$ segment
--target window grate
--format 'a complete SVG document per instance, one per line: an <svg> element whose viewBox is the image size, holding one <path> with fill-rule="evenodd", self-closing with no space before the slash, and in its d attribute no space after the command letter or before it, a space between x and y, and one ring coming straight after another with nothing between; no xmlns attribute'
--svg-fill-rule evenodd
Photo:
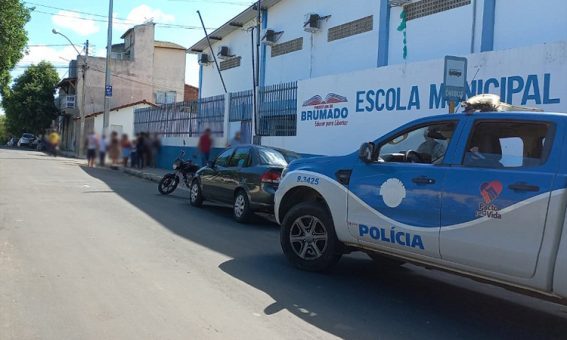
<svg viewBox="0 0 567 340"><path fill-rule="evenodd" d="M298 51L303 49L303 37L295 39L289 41L278 44L272 46L271 51L271 57L274 57L290 53L296 51Z"/></svg>
<svg viewBox="0 0 567 340"><path fill-rule="evenodd" d="M471 4L471 0L422 0L404 6L404 10L406 13L406 20L411 20L445 11L464 6Z"/></svg>
<svg viewBox="0 0 567 340"><path fill-rule="evenodd" d="M221 71L237 67L239 67L241 62L241 57L236 57L229 59L230 60L221 61L219 66Z"/></svg>
<svg viewBox="0 0 567 340"><path fill-rule="evenodd" d="M373 30L373 16L370 16L359 19L337 26L333 27L328 30L328 42L341 39Z"/></svg>

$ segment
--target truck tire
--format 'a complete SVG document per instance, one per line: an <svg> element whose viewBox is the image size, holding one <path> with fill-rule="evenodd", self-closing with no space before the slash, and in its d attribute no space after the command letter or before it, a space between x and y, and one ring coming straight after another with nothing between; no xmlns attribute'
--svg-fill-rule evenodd
<svg viewBox="0 0 567 340"><path fill-rule="evenodd" d="M342 254L340 241L338 240L335 232L332 218L329 212L320 204L316 202L305 202L299 204L291 209L284 217L281 229L280 238L281 247L288 260L295 266L300 269L308 271L325 271L329 269L338 262Z"/></svg>

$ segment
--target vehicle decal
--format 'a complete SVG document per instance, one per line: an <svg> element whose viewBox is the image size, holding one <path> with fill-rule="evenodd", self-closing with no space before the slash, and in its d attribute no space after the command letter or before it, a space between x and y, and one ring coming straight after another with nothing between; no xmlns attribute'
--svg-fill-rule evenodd
<svg viewBox="0 0 567 340"><path fill-rule="evenodd" d="M298 174L297 178L297 182L300 183L307 183L313 185L318 185L320 180L319 177L303 176L299 176Z"/></svg>
<svg viewBox="0 0 567 340"><path fill-rule="evenodd" d="M390 178L383 183L380 188L380 193L386 206L392 208L396 208L401 204L407 193L404 185L399 179L395 178Z"/></svg>
<svg viewBox="0 0 567 340"><path fill-rule="evenodd" d="M393 219L386 216L373 208L334 179L324 175L310 171L300 170L294 170L289 173L286 178L291 174L297 177L300 174L308 176L317 176L321 178L321 181L325 181L336 186L340 190L346 192L349 198L355 201L366 209L380 219L382 219L384 224L390 225L413 231L426 232L430 232L434 233L440 230L437 228L419 227L401 223ZM542 193L499 210L499 214L503 216L518 209L522 209L531 204L543 200L547 200L551 197L555 197L564 193L566 189L565 188ZM491 218L484 216L459 224L441 226L441 231L446 230L452 230L470 227L485 222Z"/></svg>
<svg viewBox="0 0 567 340"><path fill-rule="evenodd" d="M492 181L483 183L480 188L480 192L484 202L480 202L478 208L475 212L475 217L484 217L496 219L501 219L502 215L499 213L499 209L493 202L498 198L502 191L503 187L502 183L496 179Z"/></svg>
<svg viewBox="0 0 567 340"><path fill-rule="evenodd" d="M393 226L388 229L379 227L369 226L362 224L358 224L359 236L362 238L370 238L374 240L389 243L396 244L407 247L425 249L421 236L417 234L413 234L403 231L399 231Z"/></svg>

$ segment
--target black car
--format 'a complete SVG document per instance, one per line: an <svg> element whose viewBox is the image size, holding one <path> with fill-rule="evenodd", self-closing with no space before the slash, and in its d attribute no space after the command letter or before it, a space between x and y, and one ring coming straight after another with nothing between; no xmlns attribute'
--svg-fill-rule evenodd
<svg viewBox="0 0 567 340"><path fill-rule="evenodd" d="M201 206L204 200L215 202L232 204L234 218L239 222L246 222L255 211L273 213L274 195L280 181L282 171L290 161L299 158L298 154L286 150L254 145L242 145L229 148L223 152L212 162L198 171L193 179L190 190L190 203L194 206Z"/></svg>

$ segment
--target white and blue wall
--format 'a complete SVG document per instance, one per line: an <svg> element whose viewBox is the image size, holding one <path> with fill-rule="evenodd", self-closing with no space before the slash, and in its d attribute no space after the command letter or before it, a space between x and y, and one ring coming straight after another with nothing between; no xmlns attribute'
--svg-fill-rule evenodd
<svg viewBox="0 0 567 340"><path fill-rule="evenodd" d="M302 153L327 154L341 154L359 144L361 140L376 137L392 124L406 122L413 118L447 111L443 106L431 107L432 85L442 83L442 60L445 55L466 56L469 60L469 86L482 87L482 92L501 94L515 104L523 104L525 95L529 99L525 104L551 110L567 112L567 83L565 79L567 52L567 0L471 0L469 4L460 7L407 21L406 34L407 56L403 55L403 34L399 31L401 7L390 6L387 0L283 0L263 12L262 36L267 28L283 32L278 42L283 42L303 37L303 49L275 57L271 56L271 47L263 45L261 49L260 66L260 85L271 85L298 80L298 135L294 137L263 137L262 144L286 147ZM334 128L312 131L313 122L301 121L303 97L317 94L324 97L329 90L348 97L352 120L357 111L358 91L393 89L402 104L395 104L393 110L377 110L365 120L350 122L350 127ZM232 53L241 57L241 66L222 71L229 93L252 89L251 37L246 29L256 24L252 21L212 44L214 52L221 46L229 46ZM330 42L327 38L328 28L373 15L373 30ZM208 97L224 93L216 68L212 63L201 67L201 96ZM303 28L304 17L308 12L330 17L322 23L320 32L315 33L305 32ZM349 141L340 147L329 149L317 147L339 135ZM408 108L408 103L416 85L420 92L420 106ZM166 141L170 145L181 145L181 141ZM230 137L224 136L223 144Z"/></svg>

